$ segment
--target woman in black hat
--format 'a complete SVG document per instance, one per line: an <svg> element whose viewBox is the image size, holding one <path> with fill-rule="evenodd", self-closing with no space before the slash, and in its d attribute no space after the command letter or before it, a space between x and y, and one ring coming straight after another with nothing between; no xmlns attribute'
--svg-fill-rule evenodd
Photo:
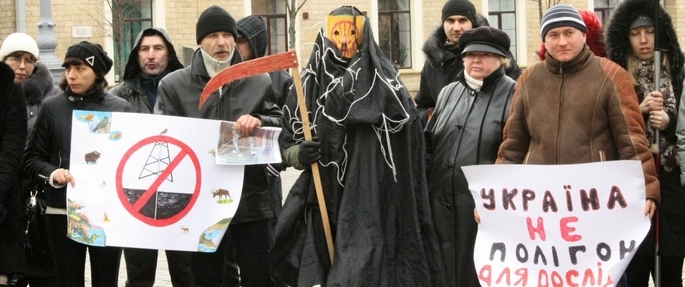
<svg viewBox="0 0 685 287"><path fill-rule="evenodd" d="M430 160L427 171L428 175L431 206L450 286L479 286L473 258L477 227L474 215L475 204L460 166L483 164L493 164L497 157L498 149L503 137L502 131L509 114L509 110L515 89L515 81L506 75L504 70L508 63L506 55L510 45L510 40L506 33L491 27L481 27L465 32L457 41L462 50L464 69L457 77L457 81L446 86L439 94L435 109L426 126L425 132Z"/></svg>
<svg viewBox="0 0 685 287"><path fill-rule="evenodd" d="M81 232L67 226L67 207L66 184L76 185L77 174L71 174L69 169L71 146L72 112L76 110L131 112L131 108L125 100L104 92L107 82L104 77L112 65L112 61L99 45L83 41L68 48L63 66L66 70L60 85L64 92L47 100L44 104L36 120L34 131L28 145L24 160L27 174L37 180L47 181L44 187L47 205L46 214L46 225L53 258L61 286L84 286L84 275L86 251L90 254L92 286L117 286L121 249L116 247L95 247L82 244L67 237L70 233ZM103 131L109 119L103 118L93 132ZM69 209L79 209L78 203L70 204Z"/></svg>
<svg viewBox="0 0 685 287"><path fill-rule="evenodd" d="M606 29L606 40L608 57L626 69L633 77L637 96L647 129L647 137L650 142L650 150L658 156L657 160L661 190L661 204L659 208L659 253L661 260L661 278L662 286L682 286L682 268L685 255L685 227L682 223L685 218L685 196L681 182L681 168L678 161L678 148L676 142L677 102L683 90L683 63L685 59L678 42L678 38L670 17L663 8L659 6L659 18L654 20L654 1L626 0L617 6ZM655 223L626 270L628 286L648 286L650 271L654 272ZM655 85L654 80L655 38L659 39L659 46L666 52L662 53L663 62L659 63L661 82ZM660 31L654 30L656 25Z"/></svg>

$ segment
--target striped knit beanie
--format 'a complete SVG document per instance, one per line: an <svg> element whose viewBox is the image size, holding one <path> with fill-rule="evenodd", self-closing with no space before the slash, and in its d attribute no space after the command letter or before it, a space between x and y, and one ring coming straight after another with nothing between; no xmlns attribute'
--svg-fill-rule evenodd
<svg viewBox="0 0 685 287"><path fill-rule="evenodd" d="M542 18L541 25L541 33L542 41L545 42L545 36L549 30L560 27L572 27L577 29L584 33L587 33L587 28L578 10L569 5L556 5L546 11Z"/></svg>

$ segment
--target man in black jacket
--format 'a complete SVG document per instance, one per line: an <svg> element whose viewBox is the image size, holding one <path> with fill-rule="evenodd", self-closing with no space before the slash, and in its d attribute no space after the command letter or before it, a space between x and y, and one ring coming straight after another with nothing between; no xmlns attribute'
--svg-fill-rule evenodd
<svg viewBox="0 0 685 287"><path fill-rule="evenodd" d="M211 94L202 107L198 108L201 94L207 82L220 71L241 62L242 58L235 47L236 22L227 11L217 6L211 6L200 14L196 27L196 40L199 47L192 56L191 65L170 74L161 80L154 114L160 114L230 121L234 121L238 133L242 136L248 135L256 128L264 126L280 126L281 111L276 104L270 77L265 73L235 81ZM268 189L267 177L265 165L247 165L245 169L240 203L233 219L216 252L212 253L194 252L191 257L191 268L193 275L193 286L238 286L235 281L224 283L224 257L228 254L234 255L240 270L240 285L245 286L273 286L269 253L270 240L269 231L269 220L274 216Z"/></svg>
<svg viewBox="0 0 685 287"><path fill-rule="evenodd" d="M460 49L457 44L457 40L465 31L476 28L482 23L487 25L487 20L476 12L474 4L467 0L448 0L442 8L442 24L424 44L423 50L427 57L421 72L420 88L414 99L420 115L425 123L432 113L441 90L448 84L457 80L457 76L464 68ZM511 64L504 72L511 78L517 81L521 71L509 50L507 54Z"/></svg>
<svg viewBox="0 0 685 287"><path fill-rule="evenodd" d="M167 33L162 28L149 28L139 32L124 71L124 82L113 88L110 93L128 101L135 112L151 114L157 98L157 90L160 80L170 72L183 68ZM157 250L147 249L125 248L123 252L126 264L127 274L126 287L150 287L154 285L158 254ZM166 250L166 254L172 285L176 287L191 286L190 253L186 252Z"/></svg>

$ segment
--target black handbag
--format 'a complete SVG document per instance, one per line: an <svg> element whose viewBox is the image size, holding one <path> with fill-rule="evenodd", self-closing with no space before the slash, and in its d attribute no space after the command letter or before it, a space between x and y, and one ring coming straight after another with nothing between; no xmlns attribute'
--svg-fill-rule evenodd
<svg viewBox="0 0 685 287"><path fill-rule="evenodd" d="M52 258L48 240L45 219L46 204L43 198L43 191L36 188L31 190L27 199L24 218L25 220L25 251L26 257L29 262L41 262L50 263L52 262Z"/></svg>

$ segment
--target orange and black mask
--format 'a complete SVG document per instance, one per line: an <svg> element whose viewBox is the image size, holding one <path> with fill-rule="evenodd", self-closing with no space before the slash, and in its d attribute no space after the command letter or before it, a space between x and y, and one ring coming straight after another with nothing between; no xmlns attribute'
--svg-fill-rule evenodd
<svg viewBox="0 0 685 287"><path fill-rule="evenodd" d="M363 40L364 27L365 21L365 17L357 10L352 7L343 7L334 11L327 17L326 36L338 49L343 57L349 59L353 58L357 51L361 47Z"/></svg>

